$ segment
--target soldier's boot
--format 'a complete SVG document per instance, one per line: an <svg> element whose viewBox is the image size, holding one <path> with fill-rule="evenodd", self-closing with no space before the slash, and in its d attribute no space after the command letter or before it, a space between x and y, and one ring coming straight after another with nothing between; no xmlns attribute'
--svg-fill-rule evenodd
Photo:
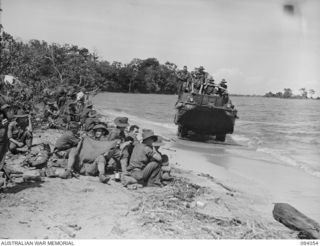
<svg viewBox="0 0 320 246"><path fill-rule="evenodd" d="M111 178L105 175L101 174L99 176L99 180L100 182L105 184L108 183L108 182L110 179Z"/></svg>

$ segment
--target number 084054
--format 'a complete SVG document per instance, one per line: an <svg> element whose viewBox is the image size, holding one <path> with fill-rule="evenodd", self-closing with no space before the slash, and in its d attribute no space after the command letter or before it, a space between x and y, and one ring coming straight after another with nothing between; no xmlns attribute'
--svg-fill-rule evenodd
<svg viewBox="0 0 320 246"><path fill-rule="evenodd" d="M319 241L307 240L309 241L300 241L300 245L305 246L303 245L308 246L310 246L308 245L313 246L318 246L319 245Z"/></svg>

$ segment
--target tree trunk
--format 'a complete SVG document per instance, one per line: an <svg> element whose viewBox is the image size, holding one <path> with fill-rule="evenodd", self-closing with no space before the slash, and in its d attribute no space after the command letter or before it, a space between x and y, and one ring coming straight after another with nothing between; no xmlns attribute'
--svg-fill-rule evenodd
<svg viewBox="0 0 320 246"><path fill-rule="evenodd" d="M286 203L276 203L274 207L273 214L274 219L278 221L283 224L289 228L293 230L299 231L299 238L308 239L319 239L320 237L320 225L315 221L309 218L300 212L290 205Z"/></svg>

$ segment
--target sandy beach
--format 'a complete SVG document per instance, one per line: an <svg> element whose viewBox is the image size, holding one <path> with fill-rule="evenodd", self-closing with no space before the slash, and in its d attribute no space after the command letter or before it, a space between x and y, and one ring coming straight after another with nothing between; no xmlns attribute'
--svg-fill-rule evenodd
<svg viewBox="0 0 320 246"><path fill-rule="evenodd" d="M224 238L296 238L297 233L289 230L271 218L271 210L270 197L266 197L260 188L253 186L252 182L217 165L211 165L205 157L176 147L170 143L163 147L170 158L176 180L172 183L163 188L144 188L136 190L129 190L113 180L107 185L99 183L98 178L81 176L77 179L65 180L44 178L42 182L19 183L5 189L0 195L0 204L2 209L0 214L1 228L0 238L4 239L19 238L42 239L55 238L61 239L72 238L80 239L97 238L103 239L112 238L209 238L213 239ZM54 130L36 133L35 143L42 141L49 141L51 145L61 133ZM19 162L24 157L20 156L14 159L8 160L12 167L27 173L31 171L20 167Z"/></svg>
<svg viewBox="0 0 320 246"><path fill-rule="evenodd" d="M69 238L82 239L96 238L100 239L123 238L171 238L248 239L253 238L292 239L297 238L297 232L290 230L272 218L273 203L286 202L292 205L308 216L316 220L320 217L317 208L319 197L314 195L320 183L318 179L307 174L303 174L294 168L279 165L267 155L255 152L235 144L201 143L178 139L172 136L167 127L133 119L130 124L137 124L144 128L154 129L156 133L166 138L162 151L169 156L175 181L163 188L142 188L135 190L129 190L113 180L107 185L99 183L98 178L81 176L70 180L43 178L41 182L20 182L5 189L0 195L0 203L2 210L0 214L1 231L0 238L4 239L19 238L42 239L65 239ZM47 140L52 148L57 138L64 132L56 130L38 130L35 134L35 144ZM8 158L7 162L11 167L24 173L37 172L20 167L20 163L25 157L21 156ZM110 111L106 117L109 121L117 115Z"/></svg>
<svg viewBox="0 0 320 246"><path fill-rule="evenodd" d="M196 172L209 174L245 193L258 197L256 207L267 217L272 219L272 211L274 203L278 203L282 202L290 204L314 220L320 221L320 212L318 208L320 203L319 186L320 188L320 179L303 171L297 167L285 165L280 161L268 153L260 152L238 143L234 140L232 135L228 135L226 143L217 143L213 141L208 143L177 139L175 135L177 128L172 128L165 124L162 125L155 122L148 121L134 117L131 122L142 126L145 128L155 129L156 133L165 137L169 140L167 143L167 154L171 156L174 163L179 163L179 168ZM109 117L116 117L124 112L119 112L108 110L107 113Z"/></svg>
<svg viewBox="0 0 320 246"><path fill-rule="evenodd" d="M320 123L319 22L320 1L195 1L146 1L142 0L132 1L0 1L0 240L11 239L320 239Z"/></svg>

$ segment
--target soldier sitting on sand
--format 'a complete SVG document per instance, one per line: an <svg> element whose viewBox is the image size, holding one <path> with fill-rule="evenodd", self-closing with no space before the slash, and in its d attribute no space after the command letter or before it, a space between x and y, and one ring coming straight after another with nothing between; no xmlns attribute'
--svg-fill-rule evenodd
<svg viewBox="0 0 320 246"><path fill-rule="evenodd" d="M99 123L100 123L100 118L99 120L100 115L95 111L97 110L90 110L87 117L82 125L82 129L87 132L89 132L93 130L93 127Z"/></svg>
<svg viewBox="0 0 320 246"><path fill-rule="evenodd" d="M103 141L103 144L109 147L104 147L107 149L104 153L99 155L92 161L87 160L80 162L78 156L82 150L82 146L84 138L82 138L77 147L72 150L69 155L67 167L64 173L60 177L64 179L71 178L74 173L78 173L82 175L89 176L98 176L101 183L107 183L110 179L109 175L107 175L107 168L108 164L112 160L117 163L121 162L122 154L120 140L118 139L114 141Z"/></svg>
<svg viewBox="0 0 320 246"><path fill-rule="evenodd" d="M139 144L138 136L140 127L136 125L132 125L129 127L129 131L125 139L125 141L121 147L122 151L122 156L120 161L122 174L127 174L127 168L130 162L130 159L135 145Z"/></svg>
<svg viewBox="0 0 320 246"><path fill-rule="evenodd" d="M93 128L93 139L97 141L105 141L107 138L107 136L109 132L107 128L104 124L101 123L96 125Z"/></svg>
<svg viewBox="0 0 320 246"><path fill-rule="evenodd" d="M48 120L48 127L51 128L56 128L58 127L56 121L60 114L60 112L53 101L48 101L44 113L44 118Z"/></svg>
<svg viewBox="0 0 320 246"><path fill-rule="evenodd" d="M103 183L104 183L108 182L110 178L107 174L107 170L108 168L112 170L116 173L119 173L119 169L122 169L123 174L126 174L126 167L129 156L129 152L127 146L132 142L129 140L125 142L123 143L122 144L120 139L118 139L113 142L116 142L113 147L103 154L98 156L94 162L93 167L97 170L96 175L99 176L99 181Z"/></svg>
<svg viewBox="0 0 320 246"><path fill-rule="evenodd" d="M112 141L116 139L121 139L122 142L124 142L126 136L125 133L126 128L129 126L128 119L127 117L119 117L115 118L114 122L116 126L116 128L112 129L109 134L107 138L110 141Z"/></svg>
<svg viewBox="0 0 320 246"><path fill-rule="evenodd" d="M138 136L140 127L136 125L131 125L129 128L129 133L128 131L127 137L131 137L132 138L134 143L138 143L139 142L138 140Z"/></svg>
<svg viewBox="0 0 320 246"><path fill-rule="evenodd" d="M32 131L33 131L32 127L31 116L29 115L15 115L14 120L9 124L8 129L8 137L10 142L9 147L10 152L14 154L17 154L17 148L21 148L25 146L27 146L28 150L30 150L32 143L33 138ZM26 121L27 118L27 123Z"/></svg>
<svg viewBox="0 0 320 246"><path fill-rule="evenodd" d="M162 159L161 155L153 148L152 144L158 140L158 136L154 135L153 130L144 130L142 134L142 143L136 144L134 148L130 159L130 163L127 170L132 178L136 179L140 183L144 185L151 186L162 186L161 179L161 164Z"/></svg>

